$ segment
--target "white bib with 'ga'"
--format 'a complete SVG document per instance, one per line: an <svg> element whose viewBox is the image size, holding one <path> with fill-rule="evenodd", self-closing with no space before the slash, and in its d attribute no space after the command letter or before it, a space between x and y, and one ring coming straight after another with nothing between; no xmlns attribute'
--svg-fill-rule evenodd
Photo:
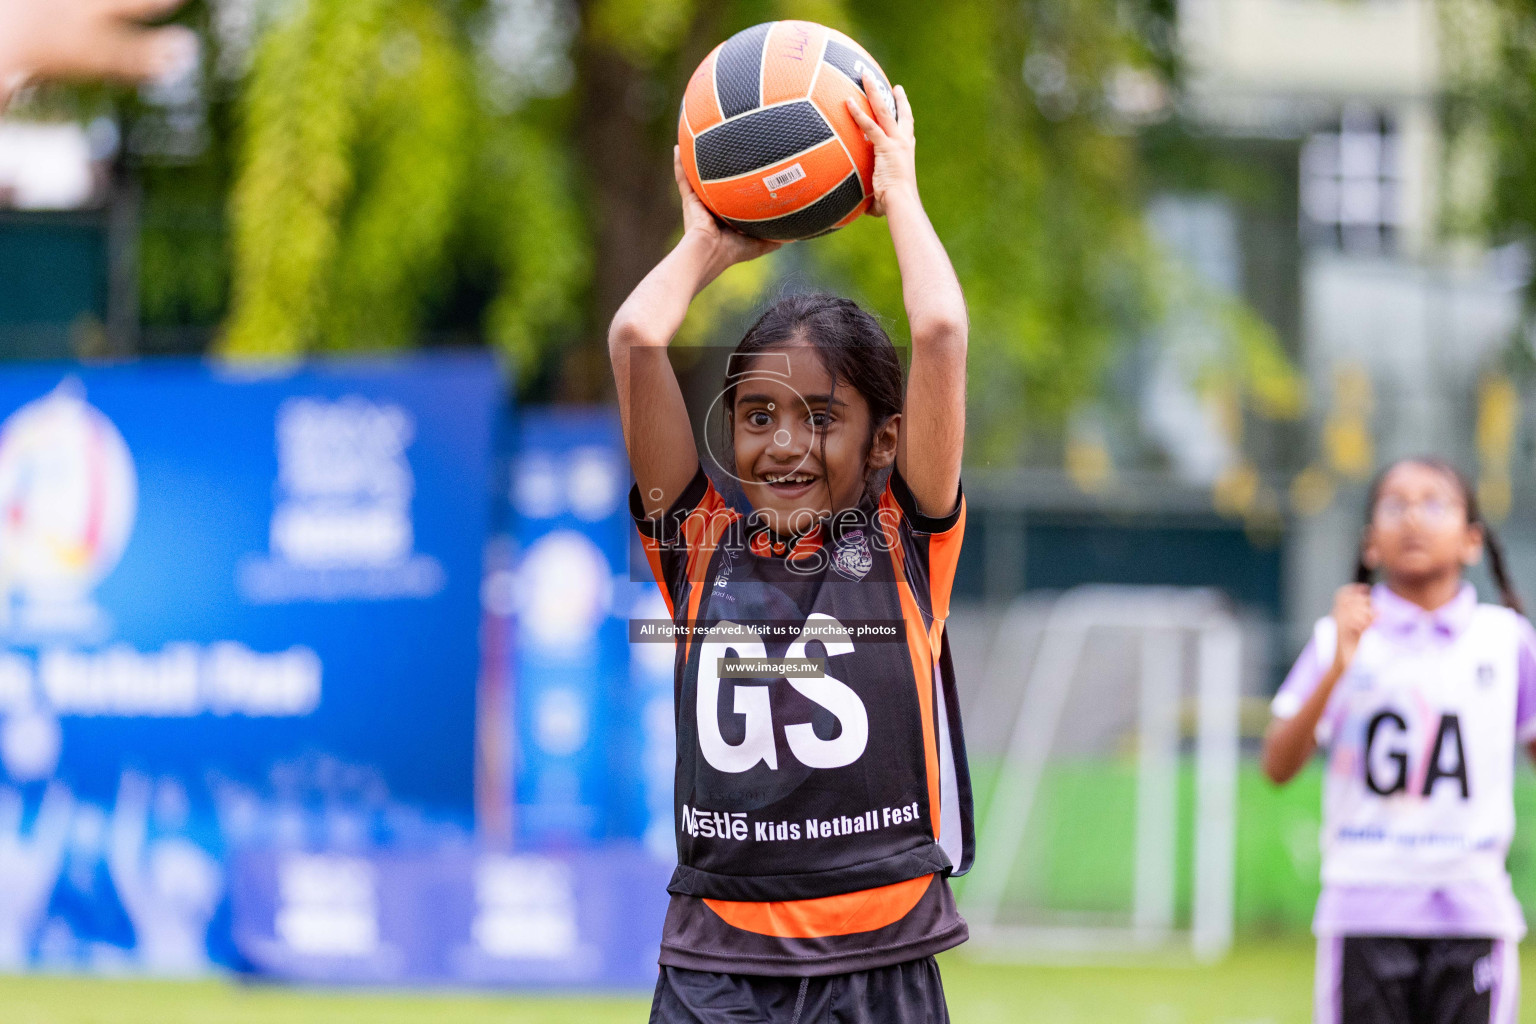
<svg viewBox="0 0 1536 1024"><path fill-rule="evenodd" d="M1516 613L1503 607L1479 604L1466 627L1449 644L1399 644L1376 628L1363 634L1355 660L1338 684L1318 729L1318 741L1330 748L1324 791L1322 842L1324 885L1439 885L1461 881L1504 881L1505 861L1514 826L1513 783L1515 756L1518 638ZM1314 634L1316 650L1325 665L1333 659L1337 629L1331 618L1319 621Z"/></svg>

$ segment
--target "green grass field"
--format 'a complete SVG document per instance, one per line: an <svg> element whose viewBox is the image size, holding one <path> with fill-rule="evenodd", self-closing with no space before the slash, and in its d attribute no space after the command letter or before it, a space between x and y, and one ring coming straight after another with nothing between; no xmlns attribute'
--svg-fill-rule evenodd
<svg viewBox="0 0 1536 1024"><path fill-rule="evenodd" d="M960 1024L1306 1024L1310 1017L1312 946L1304 941L1245 944L1219 966L1012 967L977 963L957 954L941 957L953 1021ZM420 1024L636 1024L645 1020L648 1002L642 998L509 997L456 994L371 994L240 986L222 982L185 983L48 977L0 977L0 1022L7 1024ZM1536 969L1536 948L1523 958L1526 974ZM1529 1006L1521 1019L1536 1024L1536 1006Z"/></svg>

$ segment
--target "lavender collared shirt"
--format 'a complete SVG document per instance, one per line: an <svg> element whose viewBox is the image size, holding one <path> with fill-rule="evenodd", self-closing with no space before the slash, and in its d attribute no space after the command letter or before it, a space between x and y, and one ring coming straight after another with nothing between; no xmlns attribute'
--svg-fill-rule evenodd
<svg viewBox="0 0 1536 1024"><path fill-rule="evenodd" d="M1506 877L1500 883L1456 882L1437 887L1415 886L1324 885L1315 914L1312 930L1320 936L1354 934L1520 938L1525 934L1524 918ZM1465 583L1450 602L1429 612L1378 584L1371 593L1376 619L1371 629L1389 642L1413 651L1449 645L1469 624L1478 602L1474 587ZM1331 653L1318 652L1315 640L1308 643L1275 696L1271 709L1278 719L1296 715L1331 666ZM1511 726L1522 746L1536 739L1536 631L1526 619L1520 618L1516 717ZM1331 700L1317 729L1320 742L1327 744L1335 733L1343 709Z"/></svg>

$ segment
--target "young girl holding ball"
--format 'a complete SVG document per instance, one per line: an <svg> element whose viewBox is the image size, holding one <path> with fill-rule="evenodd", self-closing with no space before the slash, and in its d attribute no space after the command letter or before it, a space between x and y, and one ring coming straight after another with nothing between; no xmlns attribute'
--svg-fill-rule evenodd
<svg viewBox="0 0 1536 1024"><path fill-rule="evenodd" d="M945 622L966 512L960 489L967 319L959 282L921 204L916 181L911 107L898 88L895 109L849 107L875 149L873 212L886 216L901 275L913 350L906 384L895 349L878 320L849 300L825 295L793 295L770 306L737 346L717 401L727 435L702 466L690 415L665 351L695 296L724 269L777 247L736 233L711 217L677 168L685 230L676 247L637 287L613 320L609 342L635 484L631 508L676 627L676 821L679 863L670 885L652 1022L940 1022L949 1019L934 954L967 938L947 880L970 865L970 799ZM716 488L733 479L750 510L733 506ZM895 622L888 638L872 627Z"/></svg>

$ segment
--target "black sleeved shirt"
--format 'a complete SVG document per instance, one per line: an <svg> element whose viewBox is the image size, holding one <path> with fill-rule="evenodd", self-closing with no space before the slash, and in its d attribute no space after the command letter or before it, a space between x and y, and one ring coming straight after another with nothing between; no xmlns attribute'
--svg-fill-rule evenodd
<svg viewBox="0 0 1536 1024"><path fill-rule="evenodd" d="M673 966L733 973L808 975L867 969L926 956L965 940L946 877L968 869L972 853L971 801L955 687L944 628L965 519L963 494L945 518L924 516L897 472L878 499L825 520L801 537L783 540L730 507L701 470L666 515L645 519L636 491L631 506L676 628L675 705L678 745L674 800L679 862L671 883L661 962Z"/></svg>

